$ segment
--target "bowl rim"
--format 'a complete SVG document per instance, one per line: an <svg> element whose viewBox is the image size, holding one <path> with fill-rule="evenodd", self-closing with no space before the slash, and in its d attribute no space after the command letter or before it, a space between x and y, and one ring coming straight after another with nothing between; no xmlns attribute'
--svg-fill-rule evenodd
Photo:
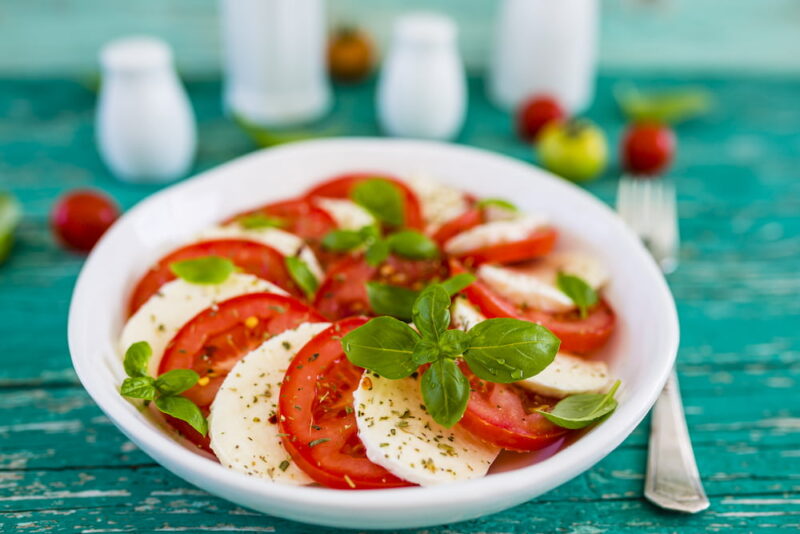
<svg viewBox="0 0 800 534"><path fill-rule="evenodd" d="M83 386L109 419L130 439L167 469L186 479L185 474L195 472L204 478L210 478L225 490L209 490L225 498L225 491L247 491L275 502L296 503L327 508L348 507L356 503L361 511L396 511L413 507L419 510L445 506L457 499L461 506L484 503L490 493L493 499L510 499L507 507L520 502L519 494L527 495L526 499L550 490L589 469L624 441L650 410L661 391L673 367L677 354L679 331L676 307L663 275L638 238L611 208L585 190L518 159L475 147L432 141L347 137L296 142L244 155L146 197L129 210L106 232L87 259L76 282L69 311L68 338L73 366ZM248 161L291 153L313 151L321 146L328 150L338 147L368 146L372 149L437 150L448 151L456 157L463 154L494 160L496 164L526 172L536 171L540 179L554 181L584 202L590 202L606 213L614 235L626 240L645 270L643 274L654 282L655 308L661 310L667 346L663 347L664 356L654 360L654 384L621 404L614 416L592 431L593 439L582 438L562 449L553 457L531 465L484 477L434 486L373 490L343 490L312 486L293 486L248 476L234 471L198 454L187 454L185 448L163 432L147 425L132 405L111 388L92 379L91 361L83 357L76 322L81 310L92 304L84 296L107 244L115 240L123 224L161 198L227 174ZM306 522L315 523L311 513Z"/></svg>

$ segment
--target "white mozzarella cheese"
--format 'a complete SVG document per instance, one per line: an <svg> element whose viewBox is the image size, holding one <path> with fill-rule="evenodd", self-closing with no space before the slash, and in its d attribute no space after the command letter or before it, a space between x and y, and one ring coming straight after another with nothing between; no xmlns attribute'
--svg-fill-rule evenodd
<svg viewBox="0 0 800 534"><path fill-rule="evenodd" d="M457 328L465 331L470 329L476 324L481 322L486 319L481 312L464 297L459 295L453 301L451 308L451 318L453 325Z"/></svg>
<svg viewBox="0 0 800 534"><path fill-rule="evenodd" d="M222 465L239 472L284 483L300 485L314 482L294 462L283 446L276 418L279 391L288 365L300 349L312 338L331 324L327 323L306 323L295 329L286 331L268 340L239 361L226 377L211 406L209 420L210 445Z"/></svg>
<svg viewBox="0 0 800 534"><path fill-rule="evenodd" d="M444 248L447 253L455 255L463 254L484 247L515 242L528 238L534 231L547 225L547 219L542 216L526 214L511 220L496 220L479 225L456 235L446 242Z"/></svg>
<svg viewBox="0 0 800 534"><path fill-rule="evenodd" d="M156 375L161 358L168 343L183 325L200 312L219 302L244 294L258 292L268 292L286 295L284 290L273 284L248 274L232 273L223 283L214 285L193 284L178 278L165 284L128 319L120 337L119 348L122 356L131 344L141 341L148 341L153 353L149 363L150 374Z"/></svg>
<svg viewBox="0 0 800 534"><path fill-rule="evenodd" d="M340 229L351 230L357 230L363 227L373 225L375 221L374 217L366 210L357 204L347 199L339 199L320 197L314 200L315 204L320 208L327 212L334 220Z"/></svg>
<svg viewBox="0 0 800 534"><path fill-rule="evenodd" d="M422 407L422 399L419 390L419 380L411 377L399 380L389 380L365 371L357 389L354 393L354 405L360 438L365 447L367 456L372 461L402 479L425 486L475 478L484 476L500 451L497 447L484 443L457 425L449 430L434 421Z"/></svg>
<svg viewBox="0 0 800 534"><path fill-rule="evenodd" d="M517 383L521 386L540 394L553 397L562 398L576 394L605 392L609 385L610 379L607 365L600 361L589 361L563 352L559 352L552 363L539 374Z"/></svg>
<svg viewBox="0 0 800 534"><path fill-rule="evenodd" d="M431 179L424 175L415 175L410 177L407 183L419 200L423 217L430 233L444 223L464 213L469 207L469 202L462 191Z"/></svg>

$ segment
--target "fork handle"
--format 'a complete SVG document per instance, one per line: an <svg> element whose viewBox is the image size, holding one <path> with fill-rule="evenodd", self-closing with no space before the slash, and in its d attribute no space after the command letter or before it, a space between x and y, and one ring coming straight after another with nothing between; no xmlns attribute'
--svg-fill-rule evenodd
<svg viewBox="0 0 800 534"><path fill-rule="evenodd" d="M697 513L709 507L709 502L704 491L693 452L687 427L676 373L673 369L668 380L655 405L652 414L648 456L648 464L645 485L645 496L653 503L663 508L688 513Z"/></svg>

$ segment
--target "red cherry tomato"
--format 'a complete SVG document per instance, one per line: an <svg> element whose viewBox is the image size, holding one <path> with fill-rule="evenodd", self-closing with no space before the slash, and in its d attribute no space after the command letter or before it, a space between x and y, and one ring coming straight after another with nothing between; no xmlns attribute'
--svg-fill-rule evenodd
<svg viewBox="0 0 800 534"><path fill-rule="evenodd" d="M653 175L661 173L668 167L672 160L676 149L676 137L669 127L653 123L639 123L631 126L625 134L622 143L621 158L625 169L633 174L648 175Z"/></svg>
<svg viewBox="0 0 800 534"><path fill-rule="evenodd" d="M53 232L61 243L74 250L82 252L89 252L104 233L119 216L120 212L116 203L109 197L97 191L85 190L78 190L69 193L58 200L51 213L51 224Z"/></svg>
<svg viewBox="0 0 800 534"><path fill-rule="evenodd" d="M533 97L523 102L517 113L516 120L517 133L521 139L528 141L535 140L538 135L544 126L550 122L563 120L566 114L558 102L552 97L545 95Z"/></svg>
<svg viewBox="0 0 800 534"><path fill-rule="evenodd" d="M360 382L362 369L349 362L342 348L341 337L366 322L367 318L355 317L338 322L317 335L300 350L290 364L280 391L278 418L284 446L301 469L318 483L334 488L348 489L386 488L412 485L396 477L367 459L365 449L358 436L358 429L353 411L353 392Z"/></svg>

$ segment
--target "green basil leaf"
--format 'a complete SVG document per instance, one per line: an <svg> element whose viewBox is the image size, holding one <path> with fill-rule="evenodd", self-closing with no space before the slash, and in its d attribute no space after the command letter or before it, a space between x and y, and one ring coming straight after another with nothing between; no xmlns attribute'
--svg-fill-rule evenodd
<svg viewBox="0 0 800 534"><path fill-rule="evenodd" d="M372 267L376 267L385 261L389 255L390 250L388 244L385 240L376 240L368 247L365 253L365 259L368 265Z"/></svg>
<svg viewBox="0 0 800 534"><path fill-rule="evenodd" d="M177 276L190 283L202 285L213 285L222 283L235 271L235 266L230 259L212 255L174 262L169 265L170 270Z"/></svg>
<svg viewBox="0 0 800 534"><path fill-rule="evenodd" d="M463 355L471 370L479 377L490 382L501 383L516 382L537 374L547 367L553 361L561 341L545 327L526 321L508 318L496 318L483 321L473 326L467 333L470 339L470 347Z"/></svg>
<svg viewBox="0 0 800 534"><path fill-rule="evenodd" d="M574 302L578 306L581 318L586 318L588 315L588 309L598 303L598 296L595 290L587 283L582 279L576 276L559 272L557 279L557 287Z"/></svg>
<svg viewBox="0 0 800 534"><path fill-rule="evenodd" d="M9 193L0 193L0 264L3 263L10 253L14 242L14 233L22 217L22 212L20 204L14 196Z"/></svg>
<svg viewBox="0 0 800 534"><path fill-rule="evenodd" d="M412 318L415 325L423 337L429 337L438 341L442 333L446 331L450 324L450 298L446 291L438 284L432 284L423 290L415 302L412 309Z"/></svg>
<svg viewBox="0 0 800 534"><path fill-rule="evenodd" d="M447 291L448 295L453 296L460 292L473 283L477 279L474 275L465 272L455 275L440 283L441 286Z"/></svg>
<svg viewBox="0 0 800 534"><path fill-rule="evenodd" d="M414 302L419 294L419 292L405 288L377 282L366 282L366 288L371 308L376 315L389 315L407 321L412 320L412 309Z"/></svg>
<svg viewBox="0 0 800 534"><path fill-rule="evenodd" d="M406 230L392 234L387 239L390 249L394 252L401 256L412 259L432 259L438 257L439 251L437 244L426 236L419 232L410 230Z"/></svg>
<svg viewBox="0 0 800 534"><path fill-rule="evenodd" d="M709 91L699 88L685 88L657 91L643 92L630 85L616 87L614 91L615 97L624 115L631 121L652 121L669 124L675 124L706 113L710 110L713 104L713 96Z"/></svg>
<svg viewBox="0 0 800 534"><path fill-rule="evenodd" d="M494 198L488 198L480 200L475 204L479 208L483 208L491 206L497 207L505 210L513 212L517 212L518 210L517 206L510 202L502 199Z"/></svg>
<svg viewBox="0 0 800 534"><path fill-rule="evenodd" d="M155 381L155 386L162 395L177 395L187 390L195 385L199 379L199 375L195 371L188 369L174 369L159 376Z"/></svg>
<svg viewBox="0 0 800 534"><path fill-rule="evenodd" d="M305 261L298 257L290 256L285 257L285 264L293 281L301 288L309 299L313 297L318 287L318 282L316 278L309 268Z"/></svg>
<svg viewBox="0 0 800 534"><path fill-rule="evenodd" d="M430 367L425 371L420 384L422 396L427 410L435 421L445 427L449 428L456 424L462 417L466 408L470 392L470 383L452 359L441 359L432 363Z"/></svg>
<svg viewBox="0 0 800 534"><path fill-rule="evenodd" d="M444 332L439 340L438 345L442 354L449 357L455 357L459 356L469 349L470 339L468 334L464 331L456 329L452 329Z"/></svg>
<svg viewBox="0 0 800 534"><path fill-rule="evenodd" d="M255 213L241 216L236 220L240 226L246 229L282 228L287 227L287 221L282 218L270 216L263 213Z"/></svg>
<svg viewBox="0 0 800 534"><path fill-rule="evenodd" d="M362 237L365 242L370 243L380 238L381 234L380 230L378 226L374 224L368 225L361 228L357 231Z"/></svg>
<svg viewBox="0 0 800 534"><path fill-rule="evenodd" d="M155 382L153 378L148 376L127 377L122 383L120 391L122 396L133 398L149 400L154 400L157 393L154 383Z"/></svg>
<svg viewBox="0 0 800 534"><path fill-rule="evenodd" d="M423 338L418 341L413 350L412 359L417 365L421 365L435 361L440 358L441 351L438 344L435 340L427 338Z"/></svg>
<svg viewBox="0 0 800 534"><path fill-rule="evenodd" d="M417 369L417 364L411 359L413 349L419 339L419 335L407 324L392 317L383 316L372 319L362 326L351 331L342 338L342 346L350 362L357 366L371 370L386 378L397 379L407 377Z"/></svg>
<svg viewBox="0 0 800 534"><path fill-rule="evenodd" d="M618 404L614 396L621 382L617 380L610 390L605 394L582 394L570 396L562 400L549 412L542 410L535 410L553 423L564 428L577 429L586 427L606 417L616 409Z"/></svg>
<svg viewBox="0 0 800 534"><path fill-rule="evenodd" d="M403 196L398 186L385 179L376 178L363 181L355 186L351 192L351 198L368 211L377 219L393 226L403 226L405 216L405 204Z"/></svg>
<svg viewBox="0 0 800 534"><path fill-rule="evenodd" d="M148 376L148 364L149 360L152 355L152 349L148 342L144 341L140 341L132 344L126 351L123 362L124 370L129 377L143 377Z"/></svg>
<svg viewBox="0 0 800 534"><path fill-rule="evenodd" d="M337 252L346 252L354 249L363 244L366 239L360 231L348 230L333 230L325 235L322 241L322 245L327 249Z"/></svg>
<svg viewBox="0 0 800 534"><path fill-rule="evenodd" d="M208 424L206 419L199 408L190 400L181 396L160 396L154 401L159 411L186 422L202 435L205 436L208 430Z"/></svg>

